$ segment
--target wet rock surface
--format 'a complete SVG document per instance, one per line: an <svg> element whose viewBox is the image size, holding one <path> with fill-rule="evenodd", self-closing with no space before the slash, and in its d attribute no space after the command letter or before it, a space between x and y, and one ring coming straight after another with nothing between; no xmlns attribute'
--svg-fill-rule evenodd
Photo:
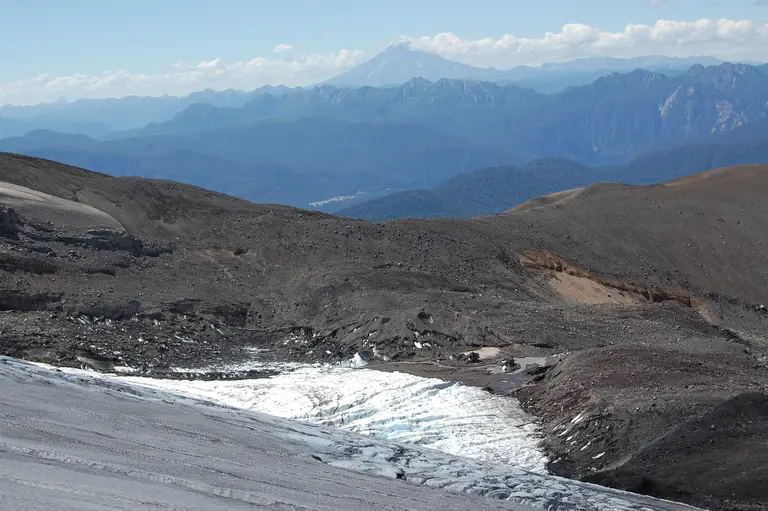
<svg viewBox="0 0 768 511"><path fill-rule="evenodd" d="M687 425L742 395L758 398L768 393L768 316L759 305L768 302L765 261L768 257L768 182L764 168L746 168L667 186L640 188L598 185L566 201L472 221L412 220L375 224L277 206L261 206L180 184L129 178L116 179L40 160L0 154L0 181L58 198L50 208L10 201L0 212L0 354L54 364L165 377L221 377L226 366L231 377L258 377L241 366L246 361L339 363L359 355L371 367L458 380L504 395L516 395L541 419L555 472L717 508L760 509L768 497L756 488L767 479L762 407L739 405L746 428L733 429L717 426L707 437L687 436L686 442L670 441ZM679 469L679 477L666 476L675 464L710 463L718 441L735 447L722 460L722 470L732 474L731 486L720 484L722 473ZM534 253L558 264L526 265L520 257ZM548 357L551 362L510 367L509 360ZM756 490L736 497L730 489L740 486ZM570 277L551 285L559 273ZM753 453L744 462L736 453Z"/></svg>

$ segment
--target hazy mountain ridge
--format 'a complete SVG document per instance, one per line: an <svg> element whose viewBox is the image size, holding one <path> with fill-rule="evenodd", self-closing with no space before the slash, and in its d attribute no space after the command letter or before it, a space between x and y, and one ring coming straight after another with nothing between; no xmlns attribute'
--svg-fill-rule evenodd
<svg viewBox="0 0 768 511"><path fill-rule="evenodd" d="M728 130L764 118L768 113L768 76L754 66L727 63L712 67L693 66L686 74L671 76L644 70L605 76L586 86L574 87L549 97L517 86L467 80L442 79L436 82L415 78L396 88L339 88L326 85L281 96L261 95L241 109L217 109L211 106L196 105L167 123L147 127L141 134L167 134L188 133L208 127L241 126L268 119L291 120L315 117L361 122L413 122L515 155L509 163L520 164L536 158L566 157L589 163L601 164L622 162L645 152L671 146L715 132Z"/></svg>
<svg viewBox="0 0 768 511"><path fill-rule="evenodd" d="M317 119L306 119L288 122L265 121L242 127L215 130L181 136L148 136L109 141L80 138L72 145L72 136L38 132L28 137L0 140L0 150L42 157L118 176L133 175L172 179L264 202L279 202L307 207L311 202L363 190L431 186L449 177L478 168L505 163L511 157L506 153L443 134L416 124L391 124L377 125ZM297 140L302 146L297 151Z"/></svg>
<svg viewBox="0 0 768 511"><path fill-rule="evenodd" d="M554 97L526 119L532 124L516 133L524 147L534 147L550 133L555 142L541 146L539 156L569 156L583 161L608 162L612 159L625 160L629 157L701 137L713 132L726 131L768 116L768 76L751 66L726 64L714 67L695 67L684 75L673 77L641 70L604 77L589 86L572 88Z"/></svg>
<svg viewBox="0 0 768 511"><path fill-rule="evenodd" d="M82 133L93 136L98 136L114 130L120 131L143 127L153 122L165 122L184 109L197 103L204 103L222 107L241 107L258 94L267 93L278 95L288 93L295 89L283 86L265 86L251 91L244 91L232 89L217 91L210 89L191 93L185 96L131 96L120 98L94 99L83 99L70 102L63 101L29 106L0 105L0 117L24 122L29 128L26 132L22 130L1 136L20 136L30 131L42 129L48 129L65 133ZM99 129L83 130L83 126L95 125Z"/></svg>
<svg viewBox="0 0 768 511"><path fill-rule="evenodd" d="M401 192L363 202L337 211L339 215L375 221L412 217L429 218L449 217L462 218L500 213L536 197L574 188L588 186L598 182L616 182L626 184L652 184L686 176L709 169L735 165L768 163L768 134L763 140L754 142L695 144L679 147L640 157L624 165L608 167L589 167L570 160L556 159L538 160L521 167L502 167L483 169L455 177L434 188Z"/></svg>
<svg viewBox="0 0 768 511"><path fill-rule="evenodd" d="M496 126L503 124L511 114L544 102L548 96L513 85L500 85L489 82L444 79L434 82L414 77L398 87L384 88L363 87L359 88L340 88L328 85L297 91L290 95L276 96L265 94L256 97L242 108L221 108L205 104L192 105L167 122L152 124L140 130L114 135L114 138L142 135L164 135L187 134L211 129L241 126L268 120L294 121L307 118L333 119L342 121L376 123L412 122L422 124L451 135L467 137L467 122L479 122ZM486 139L485 134L475 137L475 143ZM477 128L488 130L484 125Z"/></svg>
<svg viewBox="0 0 768 511"><path fill-rule="evenodd" d="M544 93L554 93L569 87L589 84L601 76L617 72L626 72L639 68L679 75L695 64L716 65L722 62L710 57L696 57L681 59L659 56L651 56L627 59L595 58L578 59L560 63L546 63L540 66L518 66L508 70L476 67L449 60L436 55L411 49L407 44L394 44L358 67L320 84L347 87L376 86L398 86L415 77L422 77L436 82L443 78L495 82L501 84L515 84ZM149 124L165 122L184 109L196 103L204 103L219 107L238 108L260 94L284 95L302 88L266 85L250 91L230 89L218 90L207 89L182 96L129 96L121 98L83 99L69 102L65 101L28 106L0 105L0 119L23 121L28 123L3 131L0 125L0 136L20 136L37 129L48 129L68 133L98 136L111 131L125 131L141 128Z"/></svg>
<svg viewBox="0 0 768 511"><path fill-rule="evenodd" d="M40 130L44 130L57 131L67 133L80 133L92 136L97 136L105 134L109 132L110 128L106 125L98 121L73 121L53 119L36 119L32 120L7 118L0 113L0 138L22 136L33 131Z"/></svg>
<svg viewBox="0 0 768 511"><path fill-rule="evenodd" d="M642 70L602 77L593 83L549 96L516 86L469 80L442 79L436 82L415 78L398 87L349 89L330 86L258 94L241 108L195 103L169 121L97 140L38 131L25 137L0 140L0 149L49 158L115 175L135 175L174 179L263 202L280 202L303 207L338 196L353 196L365 191L379 196L386 191L433 187L459 174L493 166L521 166L538 159L565 158L596 166L621 165L634 158L684 144L700 143L715 132L725 136L737 127L762 141L760 126L768 119L768 76L755 66L728 63L713 67L695 66L678 77ZM570 186L571 180L563 176L560 188ZM534 186L530 193L546 193ZM726 143L740 143L739 136ZM233 102L244 98L235 93Z"/></svg>

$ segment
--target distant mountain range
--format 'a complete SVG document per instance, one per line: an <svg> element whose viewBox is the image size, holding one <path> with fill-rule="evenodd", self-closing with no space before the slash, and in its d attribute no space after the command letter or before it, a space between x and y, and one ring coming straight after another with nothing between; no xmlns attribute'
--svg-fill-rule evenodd
<svg viewBox="0 0 768 511"><path fill-rule="evenodd" d="M267 86L248 92L230 89L222 91L206 90L192 93L183 97L170 96L152 97L129 96L124 98L98 99L86 99L69 102L46 103L32 106L0 106L0 137L21 136L34 130L49 130L72 134L82 134L97 137L112 131L120 131L143 127L152 122L161 122L169 120L190 105L201 103L222 107L240 107L260 94L266 93L278 95L293 91L288 87L278 87Z"/></svg>
<svg viewBox="0 0 768 511"><path fill-rule="evenodd" d="M109 132L110 128L106 125L98 121L76 120L67 120L52 118L23 119L4 118L0 117L0 138L20 136L38 130L46 130L67 133L80 133L95 137L103 135Z"/></svg>
<svg viewBox="0 0 768 511"><path fill-rule="evenodd" d="M420 124L438 132L507 154L514 165L541 158L564 157L591 164L612 164L624 162L635 156L703 137L715 132L724 132L768 116L768 74L753 66L727 63L712 67L694 66L684 74L670 77L663 74L640 70L600 78L590 85L570 88L558 94L546 95L514 85L500 85L489 82L444 79L434 82L414 78L399 87L373 88L340 88L328 85L277 96L266 94L255 97L242 108L220 108L210 105L193 105L168 122L150 125L143 129L112 136L119 138L192 134L207 131L241 128L266 120L293 121L314 118L372 124L407 123Z"/></svg>
<svg viewBox="0 0 768 511"><path fill-rule="evenodd" d="M275 202L306 207L312 202L364 190L406 189L433 185L448 177L479 168L506 163L510 158L507 153L444 134L418 124L392 123L377 125L316 118L291 121L264 121L248 125L181 135L142 136L110 141L99 141L88 137L40 131L21 137L0 140L0 150L42 157L118 176L131 175L175 180L247 198L259 202Z"/></svg>
<svg viewBox="0 0 768 511"><path fill-rule="evenodd" d="M763 139L737 143L730 142L718 136L710 143L702 143L683 146L640 157L624 165L605 167L590 167L571 160L557 159L537 160L520 167L498 167L480 170L457 176L434 188L400 192L360 203L335 211L339 215L376 221L410 217L431 218L446 217L463 218L500 213L536 197L574 188L583 187L599 182L617 182L625 184L651 184L678 178L713 168L744 164L768 163L768 123L762 123Z"/></svg>
<svg viewBox="0 0 768 511"><path fill-rule="evenodd" d="M466 123L503 124L521 110L544 103L549 96L513 85L499 85L489 82L444 79L434 82L414 77L398 87L382 87L340 88L328 85L295 91L291 94L277 96L266 94L255 97L242 108L220 108L207 104L195 104L181 112L168 122L151 124L142 129L109 135L111 139L141 136L188 134L217 129L244 126L267 120L293 121L310 118L332 119L341 121L373 123L379 124L386 123L417 122L456 136L465 136L469 127ZM487 131L488 127L478 128Z"/></svg>
<svg viewBox="0 0 768 511"><path fill-rule="evenodd" d="M511 84L545 93L559 92L567 87L590 84L598 78L617 72L627 72L640 68L669 75L683 74L694 64L709 66L723 63L711 57L696 57L684 59L655 56L626 59L597 58L579 59L568 62L546 64L537 67L520 66L507 70L476 67L448 60L436 55L412 49L409 45L401 43L393 45L363 64L322 84L348 88L398 86L413 78L423 78L434 83L443 78ZM282 86L266 86L252 91L226 90L221 91L205 90L184 96L140 97L134 96L117 99L100 99L50 103L32 106L0 106L0 137L19 136L40 129L99 137L110 131L124 131L142 128L148 124L166 122L183 110L198 103L220 107L239 108L261 94L268 93L275 96L303 90Z"/></svg>
<svg viewBox="0 0 768 511"><path fill-rule="evenodd" d="M611 74L588 84L548 96L516 85L444 78L434 82L416 77L397 87L342 88L329 85L308 89L263 90L255 94L211 93L208 99L221 105L193 103L167 121L98 138L45 131L0 140L0 150L43 157L115 175L135 175L177 180L263 202L275 202L334 210L349 204L334 197L377 197L397 191L432 188L449 179L477 169L499 166L523 168L533 160L569 159L590 166L616 166L645 155L682 145L708 143L713 134L727 138L737 127L742 134L722 144L739 144L746 135L762 141L761 123L768 118L768 76L762 67L727 63L709 67L694 65L686 72L672 76L643 70ZM555 189L572 184L563 173L550 181ZM530 189L541 194L541 185ZM684 168L704 170L693 164Z"/></svg>

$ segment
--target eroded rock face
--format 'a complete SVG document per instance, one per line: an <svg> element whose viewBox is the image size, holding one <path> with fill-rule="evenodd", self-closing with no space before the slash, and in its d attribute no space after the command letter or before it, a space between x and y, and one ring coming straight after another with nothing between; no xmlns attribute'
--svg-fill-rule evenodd
<svg viewBox="0 0 768 511"><path fill-rule="evenodd" d="M5 237L15 237L16 234L21 223L21 219L14 209L2 206L0 206L0 236Z"/></svg>
<svg viewBox="0 0 768 511"><path fill-rule="evenodd" d="M108 229L93 229L87 231L83 239L84 246L98 250L123 251L136 256L157 256L163 253L170 252L170 249L164 247L146 246L142 240L131 234Z"/></svg>
<svg viewBox="0 0 768 511"><path fill-rule="evenodd" d="M91 248L102 250L119 250L128 252L137 255L141 255L143 247L142 241L134 236L108 229L93 229L86 232L84 239L84 244Z"/></svg>

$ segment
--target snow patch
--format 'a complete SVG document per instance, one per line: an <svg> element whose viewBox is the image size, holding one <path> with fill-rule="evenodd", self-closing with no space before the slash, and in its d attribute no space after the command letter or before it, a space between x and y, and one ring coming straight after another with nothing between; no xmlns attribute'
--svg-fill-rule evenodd
<svg viewBox="0 0 768 511"><path fill-rule="evenodd" d="M127 366L114 366L114 371L118 373L126 373L131 374L139 372L139 369Z"/></svg>

